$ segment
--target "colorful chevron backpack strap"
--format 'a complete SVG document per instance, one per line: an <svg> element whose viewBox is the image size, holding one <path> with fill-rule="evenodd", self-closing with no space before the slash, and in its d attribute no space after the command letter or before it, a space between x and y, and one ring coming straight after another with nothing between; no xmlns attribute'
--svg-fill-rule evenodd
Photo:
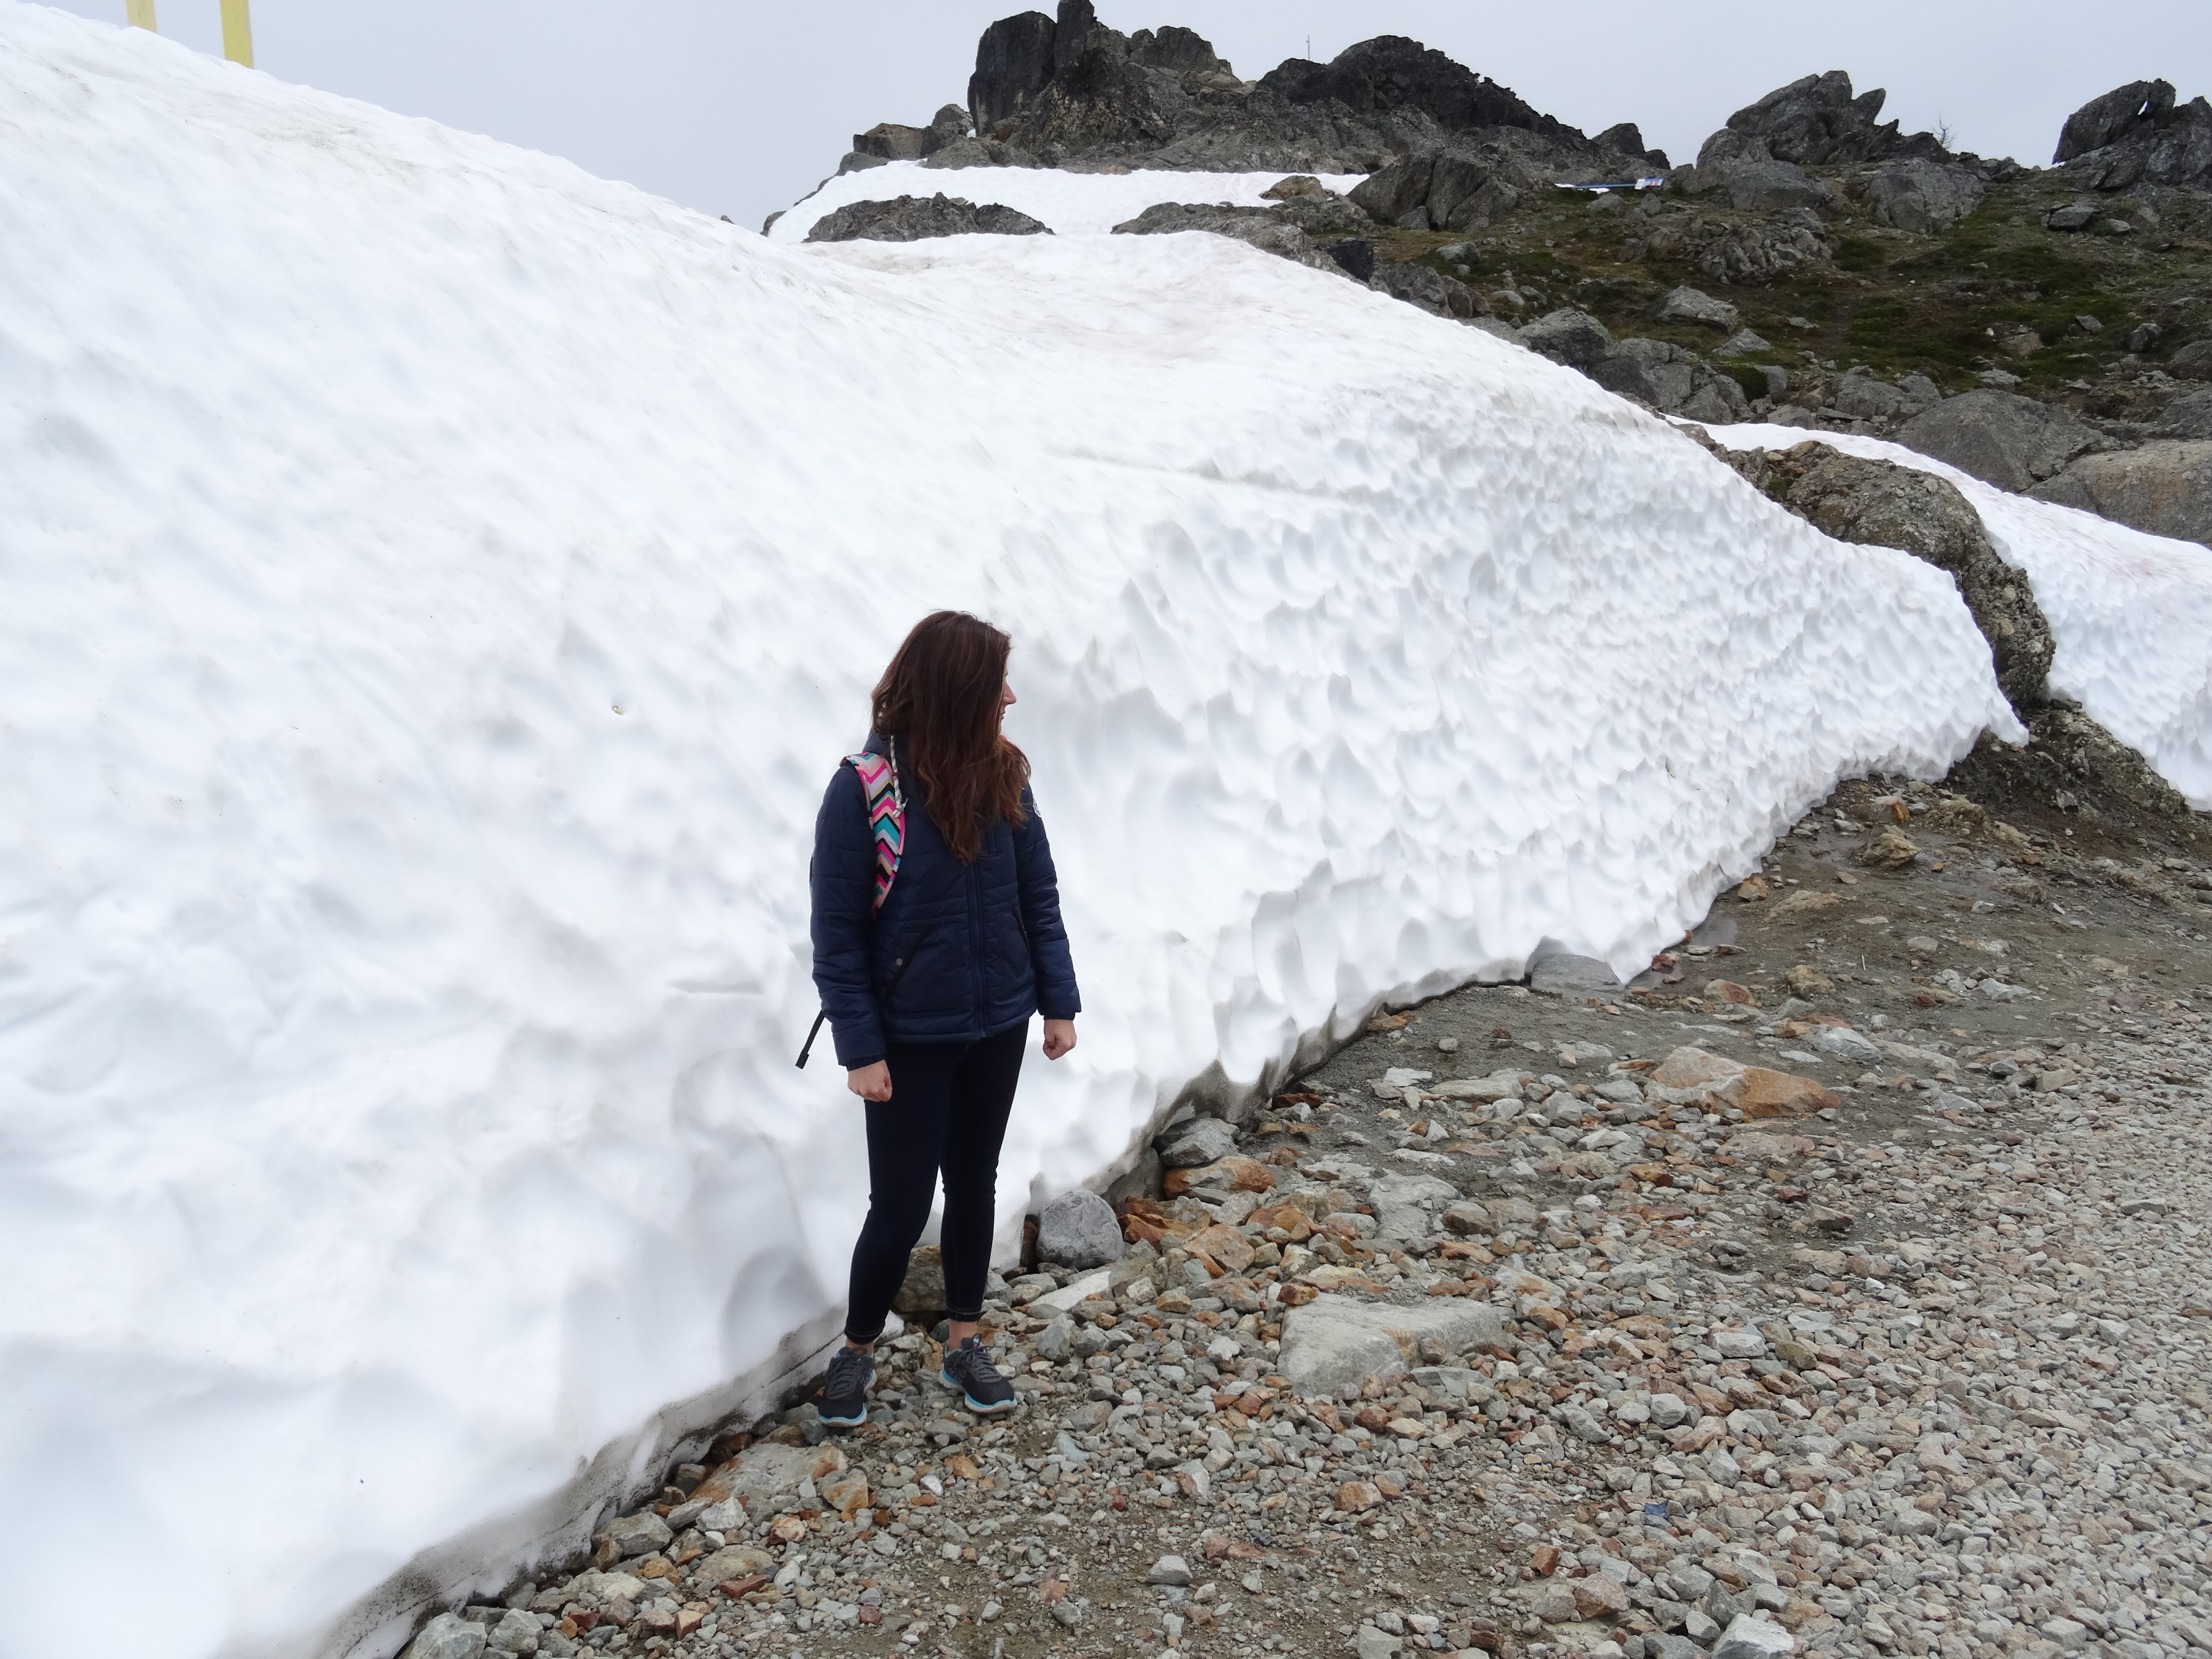
<svg viewBox="0 0 2212 1659"><path fill-rule="evenodd" d="M906 807L893 759L889 757L864 752L845 757L844 763L854 767L863 786L876 851L873 908L879 911L898 874L905 830Z"/></svg>

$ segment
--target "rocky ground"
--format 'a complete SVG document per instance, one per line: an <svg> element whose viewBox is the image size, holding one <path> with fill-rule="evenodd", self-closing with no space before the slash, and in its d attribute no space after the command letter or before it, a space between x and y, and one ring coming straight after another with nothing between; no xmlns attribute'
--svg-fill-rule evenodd
<svg viewBox="0 0 2212 1659"><path fill-rule="evenodd" d="M2212 1269L2206 1234L2212 866L2199 826L2152 831L2057 813L2003 818L1940 789L1855 781L1808 815L1696 933L1626 988L1571 957L1540 963L1530 985L1471 988L1390 1015L1237 1129L1210 1118L1170 1127L1158 1194L1045 1217L1042 1269L997 1287L985 1323L1022 1403L1008 1420L977 1422L934 1383L937 1346L919 1328L888 1344L870 1425L833 1438L802 1399L672 1473L661 1503L602 1528L595 1559L433 1622L413 1659L510 1652L675 1655L1382 1655L1475 1650L1541 1659L1747 1659L1772 1654L2212 1659L2212 1460L2204 1454Z"/></svg>

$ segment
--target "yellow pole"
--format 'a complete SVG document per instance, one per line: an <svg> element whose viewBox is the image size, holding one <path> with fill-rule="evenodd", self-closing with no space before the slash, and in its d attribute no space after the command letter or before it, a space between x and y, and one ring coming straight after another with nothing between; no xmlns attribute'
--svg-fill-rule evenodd
<svg viewBox="0 0 2212 1659"><path fill-rule="evenodd" d="M126 14L128 25L150 31L156 31L155 0L126 0Z"/></svg>
<svg viewBox="0 0 2212 1659"><path fill-rule="evenodd" d="M229 60L249 68L254 64L249 13L249 0L220 0L224 55ZM150 14L153 0L143 0Z"/></svg>

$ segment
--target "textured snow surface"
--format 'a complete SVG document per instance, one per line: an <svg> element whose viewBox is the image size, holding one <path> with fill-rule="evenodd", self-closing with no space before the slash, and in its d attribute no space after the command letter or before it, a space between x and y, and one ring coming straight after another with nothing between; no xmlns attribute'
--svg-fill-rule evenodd
<svg viewBox="0 0 2212 1659"><path fill-rule="evenodd" d="M1706 428L1716 441L1730 448L1784 450L1813 437L1852 454L1894 462L1950 480L1976 507L2001 557L2027 574L2054 634L2056 648L2050 680L2052 693L2079 702L2087 713L2138 751L2198 810L2212 810L2212 551L2193 542L2157 537L2082 511L2010 493L1907 447L1866 437L1747 422Z"/></svg>
<svg viewBox="0 0 2212 1659"><path fill-rule="evenodd" d="M1948 579L1899 552L1838 545L1766 501L1681 436L1567 370L1345 282L1208 235L788 249L545 158L274 82L153 37L0 4L0 1584L9 1651L94 1658L334 1651L421 1589L374 1590L426 1547L460 1538L490 1571L573 1513L586 1460L751 1367L836 1303L866 1186L840 1074L790 1064L811 1016L804 886L813 811L893 643L930 606L969 605L1003 621L1089 1009L1070 1060L1032 1062L1005 1153L1001 1218L1103 1170L1192 1079L1247 1086L1377 1001L1516 970L1544 935L1633 969L1838 776L1875 766L1932 776L2008 713ZM131 1558L85 1602L84 1548L122 1526Z"/></svg>
<svg viewBox="0 0 2212 1659"><path fill-rule="evenodd" d="M1115 175L1017 167L931 168L918 161L896 161L833 178L775 221L768 234L775 242L802 242L817 221L849 203L941 193L981 205L997 202L1041 221L1059 235L1109 234L1115 225L1135 217L1153 204L1168 202L1266 207L1262 193L1290 175L1283 172L1222 173L1139 170ZM1322 175L1321 182L1340 195L1362 181L1365 174Z"/></svg>

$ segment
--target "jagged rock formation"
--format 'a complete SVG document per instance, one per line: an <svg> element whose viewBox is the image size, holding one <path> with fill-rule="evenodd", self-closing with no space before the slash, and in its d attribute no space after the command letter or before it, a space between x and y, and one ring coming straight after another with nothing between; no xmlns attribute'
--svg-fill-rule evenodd
<svg viewBox="0 0 2212 1659"><path fill-rule="evenodd" d="M890 200L853 202L821 219L807 234L808 243L863 240L900 243L966 234L1013 235L1051 234L1049 228L1034 218L999 204L977 204L939 193L929 198L905 195Z"/></svg>
<svg viewBox="0 0 2212 1659"><path fill-rule="evenodd" d="M2124 190L2142 182L2169 185L2212 184L2212 105L2201 96L2177 108L2175 88L2165 80L2130 82L2088 102L2065 121L2053 160L2077 173L2091 188L2108 191Z"/></svg>
<svg viewBox="0 0 2212 1659"><path fill-rule="evenodd" d="M983 33L969 90L976 138L932 154L936 165L1112 163L1152 168L1373 172L1412 152L1435 149L1457 134L1519 134L1518 154L1553 169L1573 167L1601 175L1665 166L1664 155L1645 153L1633 124L1619 124L1595 142L1443 54L1403 37L1382 36L1358 44L1326 65L1291 59L1254 83L1241 81L1201 36L1177 27L1125 35L1100 23L1090 0L1062 0L1055 17L1035 11L994 21Z"/></svg>

